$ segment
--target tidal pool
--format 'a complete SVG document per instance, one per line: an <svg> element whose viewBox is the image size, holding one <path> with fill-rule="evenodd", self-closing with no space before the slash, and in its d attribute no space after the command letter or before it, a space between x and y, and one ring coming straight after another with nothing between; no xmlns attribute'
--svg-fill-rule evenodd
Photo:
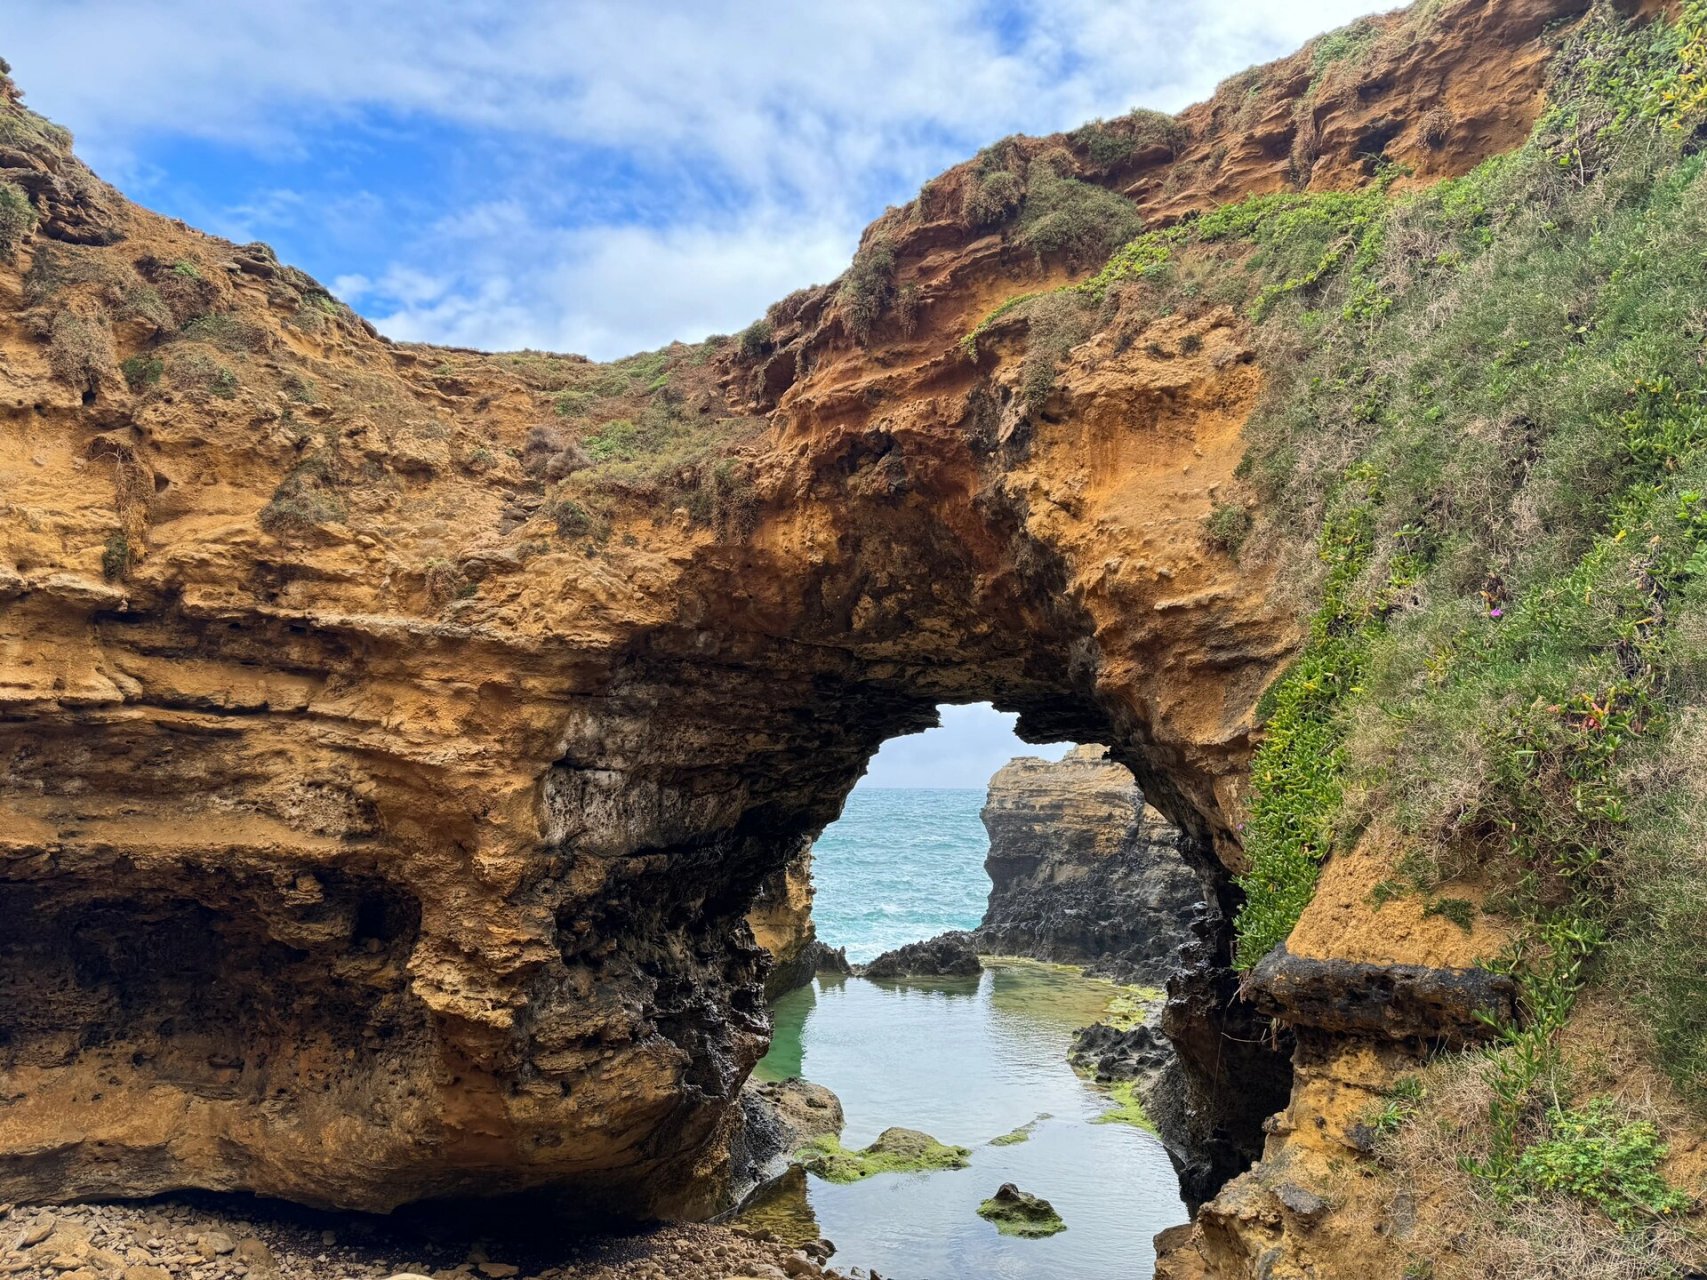
<svg viewBox="0 0 1707 1280"><path fill-rule="evenodd" d="M776 1002L773 1048L758 1069L762 1079L801 1075L838 1093L846 1112L845 1146L863 1147L891 1125L923 1130L943 1142L972 1148L970 1168L925 1174L881 1175L848 1186L807 1178L808 1201L823 1234L837 1246L833 1265L876 1270L888 1280L1144 1280L1153 1273L1152 1235L1187 1218L1166 1153L1154 1135L1130 1125L1097 1121L1110 1108L1108 1097L1077 1077L1065 1059L1074 1029L1096 1019L1118 990L1057 967L1020 962L989 962L981 978L929 984L823 979ZM1003 1236L976 1211L1006 1181L1052 1202L1067 1230L1043 1240ZM1027 1140L996 1145L991 1141L1030 1124Z"/></svg>

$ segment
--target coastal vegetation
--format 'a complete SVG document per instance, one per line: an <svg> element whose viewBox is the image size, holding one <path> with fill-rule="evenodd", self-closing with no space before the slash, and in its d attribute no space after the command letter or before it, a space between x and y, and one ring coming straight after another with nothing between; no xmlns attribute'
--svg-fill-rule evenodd
<svg viewBox="0 0 1707 1280"><path fill-rule="evenodd" d="M1510 923L1513 942L1484 961L1517 979L1522 1008L1488 1052L1457 1063L1481 1087L1484 1112L1458 1134L1461 1161L1495 1205L1572 1197L1623 1233L1658 1232L1688 1201L1656 1172L1664 1149L1649 1121L1580 1094L1559 1049L1582 992L1616 981L1649 1031L1649 1049L1680 1095L1707 1107L1707 973L1697 959L1707 913L1699 799L1707 791L1701 707L1707 676L1707 335L1700 246L1706 242L1707 5L1693 0L1672 20L1637 25L1599 5L1566 42L1550 74L1550 101L1526 145L1452 180L1420 185L1384 161L1367 187L1351 192L1286 192L1250 198L1132 238L1084 283L1009 301L965 336L968 355L993 328L1035 324L1025 396L1046 399L1068 315L1105 329L1127 315L1194 315L1232 304L1249 318L1266 381L1240 476L1258 498L1256 519L1225 505L1206 522L1205 539L1223 551L1278 564L1309 624L1303 652L1263 698L1239 878L1238 965L1247 970L1287 937L1315 892L1323 859L1383 829L1406 850L1381 895L1411 894L1466 931L1484 909ZM1360 52L1356 28L1317 44L1318 73ZM1388 1115L1395 1125L1427 1111L1408 1102ZM1442 890L1463 881L1477 886L1477 901Z"/></svg>
<svg viewBox="0 0 1707 1280"><path fill-rule="evenodd" d="M970 1152L966 1147L947 1145L920 1131L892 1126L862 1150L847 1150L836 1135L824 1135L814 1139L795 1154L795 1158L808 1172L834 1183L853 1183L881 1174L962 1169L968 1167Z"/></svg>

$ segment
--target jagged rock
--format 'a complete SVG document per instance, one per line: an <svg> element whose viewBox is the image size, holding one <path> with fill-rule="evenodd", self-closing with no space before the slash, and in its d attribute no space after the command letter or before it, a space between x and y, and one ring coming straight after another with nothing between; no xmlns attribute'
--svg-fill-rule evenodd
<svg viewBox="0 0 1707 1280"><path fill-rule="evenodd" d="M1518 988L1510 977L1477 968L1435 968L1421 965L1375 964L1292 955L1282 943L1260 961L1245 983L1245 995L1260 1009L1292 1024L1349 1035L1437 1041L1458 1044L1490 1038L1493 1027L1515 1017Z"/></svg>
<svg viewBox="0 0 1707 1280"><path fill-rule="evenodd" d="M962 931L949 931L934 938L909 944L880 955L869 964L854 970L862 976L873 979L893 979L923 977L975 977L983 973L972 933Z"/></svg>
<svg viewBox="0 0 1707 1280"><path fill-rule="evenodd" d="M809 845L762 882L746 918L758 944L770 955L773 967L764 982L767 1001L811 982L819 966L823 946L816 938L811 912L813 898L812 857Z"/></svg>
<svg viewBox="0 0 1707 1280"><path fill-rule="evenodd" d="M1148 1009L1144 1020L1135 1026L1123 1028L1104 1023L1098 1023L1076 1030L1068 1059L1077 1070L1103 1083L1130 1080L1149 1081L1168 1068L1174 1060L1174 1049L1161 1030L1161 1005Z"/></svg>
<svg viewBox="0 0 1707 1280"><path fill-rule="evenodd" d="M845 947L833 949L819 940L814 945L812 956L815 973L836 976L851 976L854 970L847 958Z"/></svg>
<svg viewBox="0 0 1707 1280"><path fill-rule="evenodd" d="M742 1124L732 1154L733 1180L738 1193L777 1176L791 1154L817 1137L840 1135L845 1120L840 1101L830 1089L796 1078L779 1082L748 1081L741 1094Z"/></svg>
<svg viewBox="0 0 1707 1280"><path fill-rule="evenodd" d="M1013 760L994 775L982 816L991 844L985 866L992 882L988 908L975 936L980 951L1087 965L1091 971L1124 982L1160 984L1171 970L1192 913L1204 893L1201 878L1182 860L1178 831L1146 803L1129 769L1107 759L1103 746L1081 746L1056 763L1028 757Z"/></svg>

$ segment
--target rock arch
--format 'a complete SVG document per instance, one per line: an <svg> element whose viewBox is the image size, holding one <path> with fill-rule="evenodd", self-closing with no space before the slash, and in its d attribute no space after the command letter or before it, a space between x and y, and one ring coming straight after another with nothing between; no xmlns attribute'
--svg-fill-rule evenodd
<svg viewBox="0 0 1707 1280"><path fill-rule="evenodd" d="M1226 310L1153 319L1142 346L1105 331L1073 349L1045 395L1027 384L1018 339L998 326L969 358L960 340L1002 301L1072 274L958 218L965 165L877 224L909 304L856 336L831 288L780 303L762 349L717 357L725 404L767 420L738 456L753 489L738 531L632 505L598 548L549 540L542 484L524 465L541 398L515 359L386 344L350 316L308 332L288 324L312 284L258 247L218 243L133 207L47 141L28 161L32 191L77 191L77 201L40 200L40 232L134 272L191 260L211 306L251 326L253 387L133 389L109 369L93 390L57 380L22 299L23 260L0 268L0 465L11 509L0 527L0 913L17 924L0 936L0 1199L135 1195L199 1185L358 1208L541 1189L585 1212L706 1213L719 1202L734 1090L762 1047L761 959L742 920L756 886L829 820L882 739L926 725L936 704L984 700L1020 713L1022 736L1106 743L1187 836L1217 909L1170 1026L1204 1092L1199 1131L1184 1135L1188 1199L1200 1199L1253 1154L1278 1058L1216 1024L1233 996L1224 969L1239 806L1258 696L1298 643L1293 613L1267 571L1205 546L1202 519L1237 497L1243 426L1262 387L1242 316ZM1462 145L1427 145L1418 126L1387 139L1387 154L1429 177L1462 170L1527 133L1549 47L1537 35L1580 3L1454 4L1397 54L1320 92L1311 183L1359 184L1371 119L1415 119L1452 97ZM1090 179L1125 192L1152 222L1284 184L1294 100L1313 84L1307 50L1184 117L1192 142L1176 157L1154 148ZM339 518L281 520L330 463L343 467ZM150 497L113 471L120 445L155 480ZM116 525L124 557L103 574ZM1018 139L1028 156L1063 140Z"/></svg>

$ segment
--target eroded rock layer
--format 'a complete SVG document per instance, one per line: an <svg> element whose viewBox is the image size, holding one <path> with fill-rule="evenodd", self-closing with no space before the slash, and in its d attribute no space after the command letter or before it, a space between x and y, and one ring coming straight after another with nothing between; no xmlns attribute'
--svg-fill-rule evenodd
<svg viewBox="0 0 1707 1280"><path fill-rule="evenodd" d="M1019 712L1022 737L1104 743L1172 823L1210 890L1195 967L1175 985L1164 1026L1183 1054L1199 1199L1249 1160L1290 1068L1225 971L1238 820L1258 697L1298 644L1297 622L1266 571L1206 549L1201 525L1216 505L1239 500L1242 429L1262 383L1243 314L1227 307L1150 319L1142 343L1108 330L1076 347L1041 400L1028 389L1015 335L995 329L969 360L960 341L999 302L1083 270L961 216L973 164L948 173L868 236L892 256L895 301L874 319L852 296L821 288L784 300L756 340L659 355L676 372L649 405L687 425L735 424L693 494L671 473L646 490L612 472L595 511L558 483L588 461L555 425L597 373L568 358L486 355L387 343L265 248L215 241L129 204L70 157L67 139L21 109L7 84L0 181L25 194L31 214L0 268L0 528L0 1200L138 1196L190 1185L373 1210L438 1198L544 1190L568 1211L704 1215L724 1201L736 1093L766 1044L765 959L748 922L755 900L822 830L882 740L930 725L936 704L987 700ZM1523 137L1537 107L1549 25L1582 9L1571 0L1447 1L1417 38L1319 86L1306 52L1184 114L1177 141L1104 162L1062 137L1011 143L1123 196L1154 222L1288 183L1355 186L1381 153L1426 177L1458 172Z"/></svg>
<svg viewBox="0 0 1707 1280"><path fill-rule="evenodd" d="M1147 806L1128 769L1107 759L1104 747L1077 747L1058 763L1025 756L1010 762L993 777L982 818L991 842L985 866L992 882L989 904L976 936L982 951L1088 965L1094 973L1125 982L1160 985L1172 971L1190 919L1205 895L1201 878L1188 868L1178 848L1178 832L1155 810Z"/></svg>

